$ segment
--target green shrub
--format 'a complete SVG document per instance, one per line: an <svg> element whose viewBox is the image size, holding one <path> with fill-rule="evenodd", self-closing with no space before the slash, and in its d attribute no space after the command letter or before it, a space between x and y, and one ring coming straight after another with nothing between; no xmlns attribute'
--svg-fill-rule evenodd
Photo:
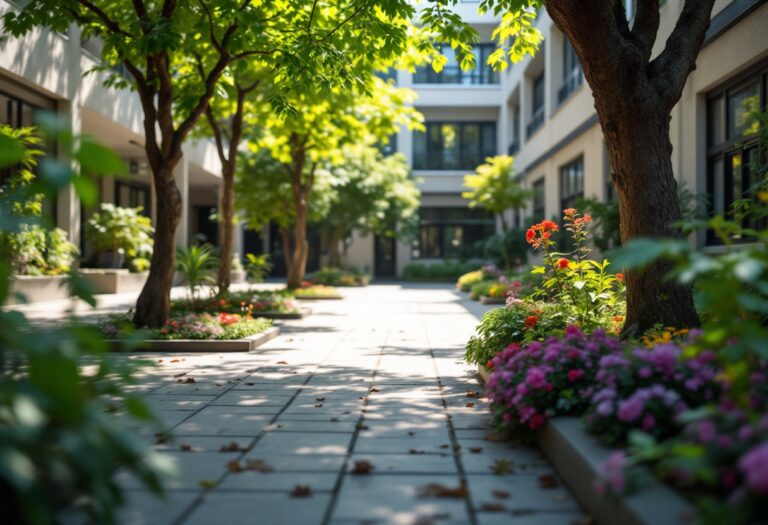
<svg viewBox="0 0 768 525"><path fill-rule="evenodd" d="M488 296L491 286L499 282L495 280L484 280L473 285L470 289L470 298L474 300L479 300L479 298L484 296Z"/></svg>
<svg viewBox="0 0 768 525"><path fill-rule="evenodd" d="M130 271L136 273L143 272L149 270L151 264L149 258L138 257L131 260L129 264Z"/></svg>
<svg viewBox="0 0 768 525"><path fill-rule="evenodd" d="M219 264L219 259L216 257L214 248L210 244L206 244L199 246L193 245L186 249L179 247L177 250L177 268L182 278L182 282L188 286L189 290L189 298L194 305L196 310L200 310L200 288L205 285L212 285L216 283L216 274Z"/></svg>
<svg viewBox="0 0 768 525"><path fill-rule="evenodd" d="M460 277L457 281L456 287L460 290L464 292L468 292L471 290L472 286L482 281L484 275L482 270L477 270L466 273Z"/></svg>
<svg viewBox="0 0 768 525"><path fill-rule="evenodd" d="M505 307L497 308L486 313L468 343L465 358L468 363L484 365L498 353L513 343L520 344L543 339L565 328L565 319L561 314L557 305L546 303L528 303L520 301Z"/></svg>
<svg viewBox="0 0 768 525"><path fill-rule="evenodd" d="M454 282L460 277L465 274L476 269L477 265L472 263L467 263L456 261L445 261L438 263L431 264L417 263L409 263L404 269L403 278L408 281Z"/></svg>
<svg viewBox="0 0 768 525"><path fill-rule="evenodd" d="M312 283L321 285L332 286L364 286L368 284L369 280L369 276L354 268L349 269L345 269L329 267L325 267L315 272L312 278Z"/></svg>
<svg viewBox="0 0 768 525"><path fill-rule="evenodd" d="M249 252L246 256L246 270L251 282L257 283L261 283L273 268L269 254L256 255Z"/></svg>
<svg viewBox="0 0 768 525"><path fill-rule="evenodd" d="M129 391L137 366L152 366L149 362L114 360L96 329L80 326L33 326L21 312L0 308L0 485L3 523L11 525L46 525L60 522L57 513L77 499L92 523L113 524L117 509L123 500L123 490L114 475L117 468L159 493L163 458L129 428L138 422L147 425L153 418L141 395ZM72 154L81 167L108 166L116 156L84 137L78 139L62 132L61 144L79 143L83 149ZM40 191L52 192L66 185L76 176L68 163L62 164L51 158L40 166ZM0 126L0 169L15 167L23 160L24 150L15 136ZM0 237L3 241L35 228L45 219L19 214L20 221L0 220ZM0 306L8 300L12 266L0 257ZM20 189L10 206L3 194L2 213L30 203L36 197L28 187ZM72 273L70 281L74 295L94 306L95 300L83 290L82 278ZM61 254L70 253L67 245L48 255L46 264L55 267L64 265ZM83 202L93 193L86 192L87 185L79 184L74 187ZM53 245L62 245L66 237L55 233L48 241ZM117 418L112 414L117 411L126 417Z"/></svg>
<svg viewBox="0 0 768 525"><path fill-rule="evenodd" d="M154 230L151 223L151 219L141 214L143 207L131 208L124 208L108 203L102 203L98 212L94 213L86 223L85 236L97 253L123 253L128 259L151 256L153 245L152 235Z"/></svg>

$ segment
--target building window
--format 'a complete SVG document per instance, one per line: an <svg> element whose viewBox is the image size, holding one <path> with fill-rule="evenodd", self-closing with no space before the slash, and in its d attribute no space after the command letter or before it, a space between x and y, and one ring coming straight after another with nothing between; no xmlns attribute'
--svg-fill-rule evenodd
<svg viewBox="0 0 768 525"><path fill-rule="evenodd" d="M493 215L481 209L474 209L458 207L424 207L419 210L420 224L417 244L414 248L412 256L417 259L448 258L459 258L472 257L474 250L474 246L478 241L482 241L495 234L495 223Z"/></svg>
<svg viewBox="0 0 768 525"><path fill-rule="evenodd" d="M115 204L120 207L135 208L141 206L142 208L141 214L151 218L151 192L149 186L141 183L131 183L120 181L115 181Z"/></svg>
<svg viewBox="0 0 768 525"><path fill-rule="evenodd" d="M511 156L515 155L519 151L520 145L520 113L518 107L514 107L511 111L512 116L512 120L511 133L512 137L508 149L508 154Z"/></svg>
<svg viewBox="0 0 768 525"><path fill-rule="evenodd" d="M33 119L33 115L39 108L25 101L0 92L0 124L6 124L15 129L32 126L34 124Z"/></svg>
<svg viewBox="0 0 768 525"><path fill-rule="evenodd" d="M766 184L766 179L759 180L759 171L755 169L755 163L760 162L758 141L759 125L753 114L758 111L764 111L768 105L768 68L748 78L711 94L708 101L707 127L708 135L708 164L707 191L710 196L710 213L733 218L732 208L735 202L752 197L757 184ZM709 231L706 242L713 244L721 242ZM750 224L745 220L744 227L763 227L765 224Z"/></svg>
<svg viewBox="0 0 768 525"><path fill-rule="evenodd" d="M414 169L429 170L472 170L484 162L485 158L496 154L496 124L492 122L470 123L449 123L427 122L425 126L425 132L414 132Z"/></svg>
<svg viewBox="0 0 768 525"><path fill-rule="evenodd" d="M584 170L583 157L579 157L578 159L560 168L560 180L561 210L575 208L577 200L583 196L584 192Z"/></svg>
<svg viewBox="0 0 768 525"><path fill-rule="evenodd" d="M472 85L499 84L499 75L488 63L488 57L495 51L496 47L493 43L473 45L473 53L475 57L475 64L473 69L465 71L460 68L454 49L449 45L444 44L436 45L437 50L446 57L447 61L442 70L438 73L429 65L418 67L413 78L414 84L451 84Z"/></svg>
<svg viewBox="0 0 768 525"><path fill-rule="evenodd" d="M545 114L545 76L543 72L533 79L532 102L532 117L526 128L526 135L528 139L541 127L544 122Z"/></svg>
<svg viewBox="0 0 768 525"><path fill-rule="evenodd" d="M558 92L558 103L561 104L583 84L583 76L581 66L577 55L574 48L567 37L563 36L563 83Z"/></svg>
<svg viewBox="0 0 768 525"><path fill-rule="evenodd" d="M545 219L546 213L546 194L545 177L543 177L533 184L533 196L532 200L533 206L533 213L532 222L537 223Z"/></svg>

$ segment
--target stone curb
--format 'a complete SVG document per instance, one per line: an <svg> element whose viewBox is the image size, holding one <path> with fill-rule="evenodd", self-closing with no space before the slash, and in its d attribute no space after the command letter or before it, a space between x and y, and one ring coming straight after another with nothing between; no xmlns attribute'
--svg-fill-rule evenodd
<svg viewBox="0 0 768 525"><path fill-rule="evenodd" d="M537 443L550 462L583 507L600 525L690 525L696 515L695 509L680 495L671 488L661 483L648 472L646 477L649 481L639 488L637 492L618 499L611 499L597 494L593 488L601 464L616 450L605 447L583 430L580 419L575 417L560 417L549 421L537 434Z"/></svg>
<svg viewBox="0 0 768 525"><path fill-rule="evenodd" d="M313 297L305 296L303 297L298 294L295 298L300 301L307 301L330 300L340 300L344 298L342 295L322 296Z"/></svg>
<svg viewBox="0 0 768 525"><path fill-rule="evenodd" d="M486 305L502 305L506 304L506 299L502 298L486 296L480 296L480 303Z"/></svg>
<svg viewBox="0 0 768 525"><path fill-rule="evenodd" d="M139 342L135 347L131 346L131 351L185 352L205 352L209 353L230 352L246 352L253 351L280 334L280 327L274 326L264 331L245 338L233 340L147 340ZM126 351L125 347L126 341L118 340L110 341L113 351Z"/></svg>
<svg viewBox="0 0 768 525"><path fill-rule="evenodd" d="M302 307L296 312L256 312L254 316L261 318L280 320L295 320L302 319L312 314L312 309L307 307Z"/></svg>

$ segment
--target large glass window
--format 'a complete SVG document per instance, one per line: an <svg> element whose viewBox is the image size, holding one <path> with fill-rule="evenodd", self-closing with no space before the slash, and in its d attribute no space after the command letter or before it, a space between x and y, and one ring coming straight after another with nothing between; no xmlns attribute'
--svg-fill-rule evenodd
<svg viewBox="0 0 768 525"><path fill-rule="evenodd" d="M492 122L470 123L449 123L427 122L425 126L425 132L414 132L414 169L451 170L472 170L484 162L485 158L496 154L496 124Z"/></svg>
<svg viewBox="0 0 768 525"><path fill-rule="evenodd" d="M473 45L473 53L475 57L475 66L472 70L463 71L458 63L455 52L450 45L439 45L435 47L448 59L442 70L438 73L429 65L419 67L414 74L413 82L417 84L461 84L466 85L489 84L499 84L498 73L488 65L488 58L496 47L494 43Z"/></svg>
<svg viewBox="0 0 768 525"><path fill-rule="evenodd" d="M545 76L543 72L533 79L532 102L532 116L530 121L527 126L526 133L526 137L529 138L539 129L544 122L545 112Z"/></svg>
<svg viewBox="0 0 768 525"><path fill-rule="evenodd" d="M471 256L476 242L486 239L495 234L495 223L493 215L481 209L474 209L459 207L424 207L419 210L420 222L418 240L413 250L412 256L417 259L438 258L461 258Z"/></svg>
<svg viewBox="0 0 768 525"><path fill-rule="evenodd" d="M558 103L562 103L583 84L583 80L582 70L579 59L572 44L570 42L567 37L563 37L564 46L563 47L563 83L558 92Z"/></svg>
<svg viewBox="0 0 768 525"><path fill-rule="evenodd" d="M735 202L747 198L753 198L756 185L767 183L765 179L759 180L759 172L755 168L760 159L758 143L759 121L754 118L754 113L766 109L768 94L768 69L765 69L744 80L716 91L709 97L707 118L708 138L708 166L707 189L710 196L710 213L733 217L732 207ZM710 232L707 237L707 242L711 244L721 242ZM745 222L742 226L763 227L763 224L749 224Z"/></svg>
<svg viewBox="0 0 768 525"><path fill-rule="evenodd" d="M584 170L583 157L579 157L578 159L560 168L560 183L561 205L561 210L576 207L576 203L579 198L583 197L584 191Z"/></svg>

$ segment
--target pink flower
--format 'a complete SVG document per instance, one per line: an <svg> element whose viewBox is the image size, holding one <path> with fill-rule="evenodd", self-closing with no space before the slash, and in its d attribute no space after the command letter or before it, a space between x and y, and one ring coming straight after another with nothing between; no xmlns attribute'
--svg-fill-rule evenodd
<svg viewBox="0 0 768 525"><path fill-rule="evenodd" d="M652 430L655 427L656 423L654 416L650 414L646 414L643 418L642 423L642 427L645 432Z"/></svg>
<svg viewBox="0 0 768 525"><path fill-rule="evenodd" d="M531 417L531 418L528 425L531 430L534 430L542 425L546 422L546 418L542 415L538 413Z"/></svg>
<svg viewBox="0 0 768 525"><path fill-rule="evenodd" d="M747 486L756 493L761 494L768 495L768 441L754 447L743 456L739 462L739 468L745 477Z"/></svg>
<svg viewBox="0 0 768 525"><path fill-rule="evenodd" d="M567 376L569 380L569 381L573 382L577 380L583 376L584 375L584 371L580 369L572 369L568 371Z"/></svg>

